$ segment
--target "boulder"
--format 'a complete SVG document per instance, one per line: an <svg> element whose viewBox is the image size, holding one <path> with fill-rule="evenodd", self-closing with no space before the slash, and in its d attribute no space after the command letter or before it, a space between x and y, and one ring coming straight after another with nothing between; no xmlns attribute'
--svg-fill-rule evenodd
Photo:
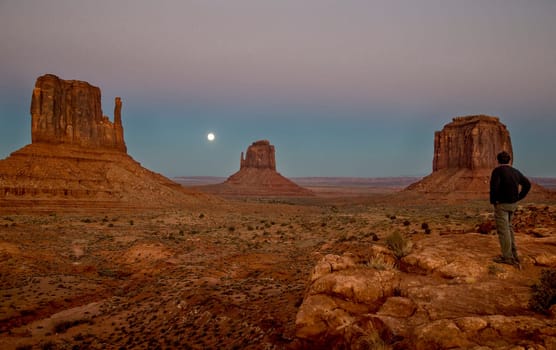
<svg viewBox="0 0 556 350"><path fill-rule="evenodd" d="M369 314L379 310L386 300L394 295L399 283L399 272L391 269L379 270L355 262L351 254L339 255L326 255L315 267L310 278L311 283L296 317L296 336L307 346L315 348L323 347L330 348L357 348L357 344L364 342L373 344L390 342L393 334L380 318Z"/></svg>

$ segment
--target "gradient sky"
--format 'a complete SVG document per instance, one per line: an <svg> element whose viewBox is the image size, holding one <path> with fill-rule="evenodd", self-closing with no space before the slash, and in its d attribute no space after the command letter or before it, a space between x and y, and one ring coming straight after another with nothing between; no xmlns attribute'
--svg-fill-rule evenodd
<svg viewBox="0 0 556 350"><path fill-rule="evenodd" d="M550 0L279 0L165 0L155 1L125 0L0 0L0 159L30 142L30 100L36 77L50 72L64 79L84 80L102 89L104 113L112 118L114 96L123 97L122 114L128 153L146 167L169 176L227 176L238 170L240 154L255 140L268 139L276 146L277 168L284 176L419 176L431 173L434 131L439 130L455 116L475 114L497 115L509 129L514 147L515 165L528 176L556 177L556 1ZM215 132L216 140L209 144L205 134Z"/></svg>

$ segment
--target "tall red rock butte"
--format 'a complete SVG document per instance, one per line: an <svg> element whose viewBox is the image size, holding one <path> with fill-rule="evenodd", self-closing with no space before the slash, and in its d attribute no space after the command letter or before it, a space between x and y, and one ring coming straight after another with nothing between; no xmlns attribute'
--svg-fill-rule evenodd
<svg viewBox="0 0 556 350"><path fill-rule="evenodd" d="M100 89L83 81L61 79L54 75L48 74L38 78L31 98L31 135L32 143L14 152L7 158L0 161L0 208L11 209L34 207L79 207L161 207L191 201L193 193L161 175L144 168L127 154L121 115L122 101L118 96L115 100L114 123L102 114Z"/></svg>
<svg viewBox="0 0 556 350"><path fill-rule="evenodd" d="M76 145L88 148L108 148L124 152L127 150L124 140L121 116L122 101L120 97L115 97L114 123L110 122L109 117L102 115L101 102L101 92L99 88L91 85L87 82L74 80L63 80L54 75L46 74L37 79L33 93L31 105L32 127L32 143L42 143L57 144L62 143Z"/></svg>
<svg viewBox="0 0 556 350"><path fill-rule="evenodd" d="M275 148L268 140L261 140L252 143L245 153L241 152L240 165L240 170L232 175L223 184L204 186L202 190L221 195L238 196L312 196L313 192L298 185L286 178L276 171Z"/></svg>
<svg viewBox="0 0 556 350"><path fill-rule="evenodd" d="M505 151L511 154L513 159L513 150L509 132L504 124L500 122L499 118L485 115L471 115L473 116L456 117L440 131L435 132L434 141L433 173L410 186L406 189L422 192L441 193L451 193L455 192L484 195L489 189L489 180L492 169L498 165L496 156L500 151Z"/></svg>

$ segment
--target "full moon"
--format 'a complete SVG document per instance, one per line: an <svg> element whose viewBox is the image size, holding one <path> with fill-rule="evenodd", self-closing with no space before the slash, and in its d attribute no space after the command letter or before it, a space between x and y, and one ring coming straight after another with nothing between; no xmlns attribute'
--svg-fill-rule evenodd
<svg viewBox="0 0 556 350"><path fill-rule="evenodd" d="M208 133L207 135L207 139L208 141L212 141L216 138L215 137L214 133Z"/></svg>

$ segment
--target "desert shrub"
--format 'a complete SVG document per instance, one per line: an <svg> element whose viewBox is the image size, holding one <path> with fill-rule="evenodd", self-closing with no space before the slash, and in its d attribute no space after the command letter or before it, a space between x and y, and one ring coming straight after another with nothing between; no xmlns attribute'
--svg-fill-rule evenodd
<svg viewBox="0 0 556 350"><path fill-rule="evenodd" d="M530 308L538 312L543 313L547 313L549 309L552 305L556 304L556 269L545 269L541 271L541 275L539 281L531 287L532 295L529 304Z"/></svg>
<svg viewBox="0 0 556 350"><path fill-rule="evenodd" d="M403 223L404 226L409 226L410 225L410 221L409 220L405 220Z"/></svg>
<svg viewBox="0 0 556 350"><path fill-rule="evenodd" d="M379 254L380 255L376 255L372 256L366 264L371 268L373 268L377 270L389 270L394 269L395 265L385 260L384 256Z"/></svg>
<svg viewBox="0 0 556 350"><path fill-rule="evenodd" d="M410 253L413 246L411 240L398 231L394 231L393 233L386 237L386 243L388 247L393 253L396 258L400 259Z"/></svg>

